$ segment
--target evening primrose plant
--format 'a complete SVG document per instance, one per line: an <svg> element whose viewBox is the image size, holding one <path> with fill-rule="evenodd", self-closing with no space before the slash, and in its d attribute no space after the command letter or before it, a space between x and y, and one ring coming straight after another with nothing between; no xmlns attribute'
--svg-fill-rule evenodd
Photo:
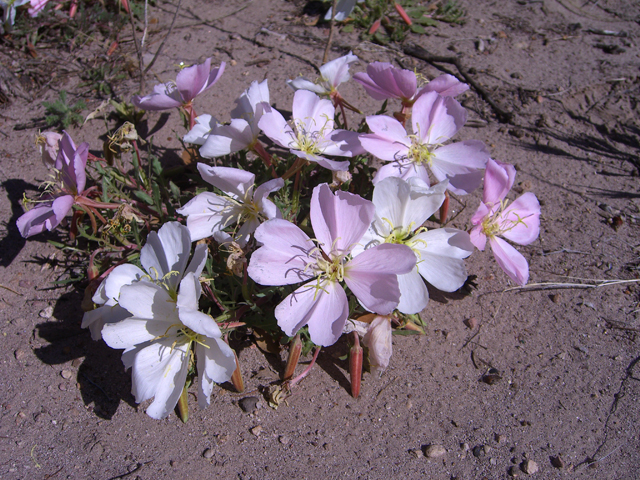
<svg viewBox="0 0 640 480"><path fill-rule="evenodd" d="M90 138L76 147L69 133L43 132L38 137L43 159L55 181L16 222L24 238L57 229L66 240L58 246L86 252L87 279L82 326L89 329L93 339L123 351L122 362L132 373L132 392L138 402L148 402L147 414L156 419L168 417L175 408L183 422L188 418L188 390L192 387L202 409L212 402L217 384L229 382L239 391L243 391L242 368L232 347L237 336L251 336L277 353L289 343L289 356L283 379L264 391L270 405L277 407L309 372L322 350L349 336L351 395L359 396L363 364L381 373L392 361L392 333L423 334L422 312L429 308L429 288L453 293L468 281L465 259L489 242L497 262L513 282L523 286L529 275L527 260L509 242L527 246L538 237L540 208L534 194L528 192L512 202L507 199L515 177L515 167L491 159L487 147L478 140L455 141L453 137L464 125L467 113L455 98L468 87L447 74L419 87L414 72L375 62L353 76L373 98L396 110L392 116L370 115L354 130L336 127L347 125L344 106L349 104L336 90L348 80L359 59L351 53L323 65L318 82L300 78L289 83L294 89L290 121L271 106L267 80L251 82L239 96L233 111L195 114L193 99L210 91L223 75L224 65L212 66L210 60L181 70L174 81L157 85L151 94L134 97L133 103L143 110L179 109L190 121L182 142L201 155L196 162L166 169L155 155L153 143L141 141L132 122L108 133L102 146ZM485 194L468 228L445 225L450 195L468 195L482 185ZM299 355L313 351L311 364L295 377Z"/></svg>

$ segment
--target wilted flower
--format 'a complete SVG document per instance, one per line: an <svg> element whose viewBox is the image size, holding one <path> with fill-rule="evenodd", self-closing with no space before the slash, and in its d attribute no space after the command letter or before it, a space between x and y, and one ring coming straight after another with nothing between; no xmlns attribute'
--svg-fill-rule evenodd
<svg viewBox="0 0 640 480"><path fill-rule="evenodd" d="M277 178L264 183L254 190L255 175L243 170L226 167L212 167L199 162L198 169L203 179L226 194L224 196L209 192L200 193L177 211L182 215L187 216L187 225L193 241L213 236L218 243L227 243L233 240L243 247L249 240L250 236L263 221L274 218L281 218L281 214L276 205L267 198L269 194L278 190L284 186L284 180ZM222 230L235 224L239 224L239 229L231 236Z"/></svg>
<svg viewBox="0 0 640 480"><path fill-rule="evenodd" d="M152 232L141 252L140 260L148 274L135 281L120 286L117 301L119 306L131 315L115 323L106 323L102 330L102 337L110 347L125 350L122 357L125 368L132 368L132 391L138 403L156 397L147 410L147 415L157 419L166 417L176 405L183 390L193 353L199 376L198 389L198 402L202 409L209 404L214 382L219 383L229 380L236 367L234 351L222 340L220 329L212 318L198 310L198 300L201 294L201 287L198 278L206 260L206 245L198 246L193 259L187 267L191 244L188 229L175 221L164 225L157 234Z"/></svg>
<svg viewBox="0 0 640 480"><path fill-rule="evenodd" d="M62 135L56 132L44 132L38 134L36 137L36 145L39 147L43 163L48 167L53 167L55 163L58 154L59 142L62 139Z"/></svg>
<svg viewBox="0 0 640 480"><path fill-rule="evenodd" d="M352 258L350 254L368 227L374 215L374 207L372 203L356 195L340 191L333 194L327 184L321 184L314 189L312 196L310 218L319 247L299 228L286 220L276 219L264 223L255 231L256 240L263 245L252 254L248 270L249 276L259 284L279 286L307 282L283 300L274 310L279 327L291 337L304 325L308 325L311 340L318 345L326 346L334 344L342 333L349 311L347 296L340 282L344 281L351 291L365 308L379 314L390 314L397 305L400 296L397 275L409 272L415 264L415 258L410 249L402 245L385 244L367 250Z"/></svg>
<svg viewBox="0 0 640 480"><path fill-rule="evenodd" d="M392 337L391 318L388 316L376 316L369 325L367 332L363 338L363 343L368 349L368 356L370 365L372 369L382 372L388 367L392 352Z"/></svg>
<svg viewBox="0 0 640 480"><path fill-rule="evenodd" d="M484 167L489 158L489 154L484 144L477 140L467 140L443 146L441 145L456 134L466 121L466 111L454 98L441 96L435 92L430 92L417 99L411 116L414 135L408 135L402 124L395 119L387 116L370 116L365 119L373 133L361 135L360 140L364 149L381 159L389 163L380 168L373 181L374 184L389 176L407 179L416 175L429 185L427 165L438 181L449 180L448 189L457 194L466 194L477 188L481 184Z"/></svg>
<svg viewBox="0 0 640 480"><path fill-rule="evenodd" d="M60 185L55 185L46 197L48 199L40 203L17 219L16 224L22 236L27 237L40 233L45 230L53 230L69 212L80 196L84 193L86 182L86 175L85 171L88 154L89 143L84 142L77 148L68 134L65 131L59 143L59 149L54 166L57 171L56 183L60 181Z"/></svg>
<svg viewBox="0 0 640 480"><path fill-rule="evenodd" d="M517 285L526 285L529 275L529 268L526 259L512 246L498 237L501 236L517 244L528 245L538 238L540 219L540 206L535 194L528 192L523 194L510 204L504 199L514 183L516 171L512 165L502 163L491 159L487 164L484 182L483 200L471 221L474 226L470 233L471 242L480 250L484 250L488 238L495 258L501 268Z"/></svg>
<svg viewBox="0 0 640 480"><path fill-rule="evenodd" d="M259 122L259 126L266 135L277 144L285 148L289 148L291 152L301 158L318 164L330 170L348 170L350 164L347 160L341 162L327 159L323 155L352 157L363 152L357 133L346 130L334 130L334 117L335 109L329 100L321 99L314 93L304 90L295 91L292 111L293 121L293 128L289 126L283 117L277 110L270 108L263 115Z"/></svg>
<svg viewBox="0 0 640 480"><path fill-rule="evenodd" d="M163 84L156 85L152 94L145 96L135 96L131 99L135 106L144 110L159 111L183 106L188 108L195 97L212 86L218 81L225 69L225 62L221 62L220 67L211 69L211 60L209 57L204 63L185 68L178 73L175 82L170 82Z"/></svg>

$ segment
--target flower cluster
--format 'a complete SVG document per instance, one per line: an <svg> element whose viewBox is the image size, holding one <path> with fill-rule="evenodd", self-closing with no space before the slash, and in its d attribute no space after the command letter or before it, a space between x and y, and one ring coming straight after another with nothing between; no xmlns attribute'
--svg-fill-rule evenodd
<svg viewBox="0 0 640 480"><path fill-rule="evenodd" d="M41 203L18 219L18 227L25 238L55 227L74 209L72 226L92 242L100 232L103 244L89 259L93 304L82 321L93 337L123 351L124 367L132 369L133 392L138 402L154 398L146 413L155 418L163 418L186 397L186 386L197 377L199 405L208 405L214 384L231 380L240 390L239 365L222 332L248 325L273 333L279 339L293 337L291 353L299 356L301 338L317 349L335 344L344 333L361 332L371 368L383 371L390 363L393 327L422 331L419 315L429 304L429 286L449 293L460 289L468 279L464 261L475 249L484 250L487 238L498 264L518 286L529 281L528 261L504 239L526 246L538 238L540 209L536 196L527 192L511 203L507 198L515 179L515 167L492 159L486 146L479 140L452 140L466 122L466 111L455 98L469 87L448 74L420 86L416 73L377 61L353 76L375 100L399 100L399 110L392 116L368 115L358 131L348 130L345 108L357 111L338 92L338 86L351 79L350 69L359 60L351 52L324 65L316 82L300 77L289 82L294 92L290 121L271 106L267 80L252 83L238 98L227 124L209 114L195 115L193 100L220 80L225 64L212 68L210 60L181 70L174 81L155 86L153 95L133 97L133 103L142 110L182 109L190 121L184 142L198 146L203 161L188 166L191 175L181 176L182 190L168 180L157 160L147 170L158 174L152 179L145 176L132 126L125 137L134 145L133 172L88 154L88 143L76 147L68 134L45 133L39 137L44 162L54 167L56 183L50 184ZM469 232L444 225L450 196L469 194L483 185L484 193ZM363 352L358 335L354 333L351 364L352 394L358 395ZM90 157L103 182L87 188L89 177L85 170ZM79 227L85 214L92 220L93 235ZM122 244L108 251L104 239L112 235ZM147 242L140 248L140 231L148 228ZM113 195L106 191L112 182L121 182ZM104 254L108 261L96 262L97 254ZM305 374L285 384L289 389ZM192 241L198 243L189 262Z"/></svg>

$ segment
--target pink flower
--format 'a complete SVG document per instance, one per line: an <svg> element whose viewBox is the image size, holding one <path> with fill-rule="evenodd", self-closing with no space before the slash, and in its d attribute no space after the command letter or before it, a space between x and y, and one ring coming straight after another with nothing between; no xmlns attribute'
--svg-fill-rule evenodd
<svg viewBox="0 0 640 480"><path fill-rule="evenodd" d="M489 158L489 154L484 144L477 140L467 140L443 146L441 145L454 136L466 121L466 111L453 97L444 97L435 92L428 92L420 97L414 104L411 118L414 134L410 136L400 122L388 116L370 116L365 119L373 133L361 135L360 140L363 148L381 160L390 162L379 170L373 181L374 184L389 176L407 179L416 175L429 185L428 167L438 181L449 180L449 190L458 194L466 194L477 188L482 180L482 172Z"/></svg>
<svg viewBox="0 0 640 480"><path fill-rule="evenodd" d="M211 60L209 57L203 64L199 64L183 69L177 74L176 81L154 86L154 93L146 96L135 96L131 99L135 106L144 110L159 111L189 105L195 97L212 86L218 81L225 69L225 62L222 62L219 68L211 69Z"/></svg>
<svg viewBox="0 0 640 480"><path fill-rule="evenodd" d="M62 135L56 132L45 132L43 133L39 133L36 137L36 145L38 145L42 156L42 160L46 167L50 167L54 166L58 153L59 142L62 138Z"/></svg>
<svg viewBox="0 0 640 480"><path fill-rule="evenodd" d="M362 85L370 96L377 100L383 100L391 98L400 99L404 104L411 105L422 95L429 92L436 92L443 96L456 96L470 88L451 75L441 75L418 91L416 74L412 70L399 69L387 62L373 62L367 66L367 72L356 73L353 78Z"/></svg>
<svg viewBox="0 0 640 480"><path fill-rule="evenodd" d="M491 159L487 164L485 175L485 182L482 202L471 220L474 226L470 233L471 242L480 250L484 250L488 238L495 258L499 265L514 282L519 285L524 285L528 282L529 270L527 261L517 250L497 236L501 236L517 244L528 245L538 238L539 228L540 205L535 195L529 192L522 195L510 204L504 199L515 181L515 167Z"/></svg>
<svg viewBox="0 0 640 480"><path fill-rule="evenodd" d="M44 8L50 0L30 0L30 6L28 10L28 14L32 17L36 17L39 13L40 11L44 9Z"/></svg>
<svg viewBox="0 0 640 480"><path fill-rule="evenodd" d="M18 218L16 224L21 234L24 238L40 233L46 229L50 231L56 227L70 211L75 201L76 196L80 195L84 192L86 181L86 175L85 171L88 153L89 144L85 142L76 148L69 134L65 132L59 143L59 149L54 168L58 171L58 180L62 183L52 194L48 195L49 200L44 201Z"/></svg>
<svg viewBox="0 0 640 480"><path fill-rule="evenodd" d="M313 82L304 77L299 77L292 80L287 80L287 84L295 90L307 90L315 93L319 95L329 96L336 91L338 85L347 81L351 78L349 71L350 64L358 61L358 57L350 53L346 55L335 59L327 63L320 67L320 71L321 77Z"/></svg>
<svg viewBox="0 0 640 480"><path fill-rule="evenodd" d="M266 109L257 125L272 140L277 144L288 149L300 158L316 163L330 170L337 171L347 171L350 165L348 161L338 161L326 159L323 155L352 157L363 152L357 133L346 130L334 130L334 118L335 108L329 100L319 98L316 94L306 90L298 90L295 94L292 108L293 124L293 129L276 109Z"/></svg>
<svg viewBox="0 0 640 480"><path fill-rule="evenodd" d="M264 245L252 254L248 270L249 276L259 284L278 286L306 282L276 307L275 314L278 324L287 335L294 335L303 325L308 325L311 340L318 345L329 346L336 342L343 331L349 312L349 304L346 293L340 284L343 280L362 305L375 313L386 315L394 310L400 298L397 275L410 272L417 260L410 248L403 245L385 244L367 250L351 259L350 252L364 234L374 217L374 205L356 195L340 191L333 194L327 184L322 184L313 189L310 218L319 247L298 227L283 219L273 219L262 224L255 232L256 240Z"/></svg>

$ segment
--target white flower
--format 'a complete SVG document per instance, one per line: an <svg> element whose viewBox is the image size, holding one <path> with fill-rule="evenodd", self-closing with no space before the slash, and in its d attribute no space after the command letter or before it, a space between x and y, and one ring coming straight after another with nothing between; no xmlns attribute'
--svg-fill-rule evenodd
<svg viewBox="0 0 640 480"><path fill-rule="evenodd" d="M398 276L401 295L398 310L406 314L419 313L428 303L428 291L422 278L440 290L450 292L455 291L463 285L467 277L466 269L462 260L470 255L474 249L466 232L450 228L427 230L419 227L434 213L438 210L444 199L444 193L447 187L447 180L430 188L416 176L405 181L397 177L387 177L375 186L372 200L376 208L375 219L354 253L384 243L406 244L413 250L417 258L417 264L410 273Z"/></svg>
<svg viewBox="0 0 640 480"><path fill-rule="evenodd" d="M203 145L211 133L220 125L216 118L208 114L203 114L195 118L196 125L183 137L184 142L199 145Z"/></svg>
<svg viewBox="0 0 640 480"><path fill-rule="evenodd" d="M176 211L182 215L187 216L187 226L193 241L213 236L218 243L229 243L233 240L242 247L246 245L251 235L262 222L274 218L281 218L282 216L276 205L267 198L269 194L278 190L284 186L284 180L277 178L264 183L254 190L255 175L247 171L226 167L212 167L199 162L198 169L204 180L216 187L227 195L220 195L210 192L202 192ZM235 224L239 224L239 229L231 236L222 230Z"/></svg>
<svg viewBox="0 0 640 480"><path fill-rule="evenodd" d="M287 84L295 90L308 90L319 95L329 96L336 91L337 86L347 81L351 78L349 71L350 64L358 61L358 57L349 52L347 55L340 57L329 62L320 67L321 77L313 82L304 77L299 77L292 80L287 80Z"/></svg>
<svg viewBox="0 0 640 480"><path fill-rule="evenodd" d="M166 417L176 405L184 387L192 356L195 352L197 370L199 375L198 396L199 405L203 408L209 404L213 383L219 383L229 380L236 367L234 352L222 339L220 329L211 317L198 311L198 300L202 292L198 278L206 260L206 246L197 246L194 258L187 267L191 243L187 228L175 222L163 225L158 234L152 232L141 252L141 262L149 274L141 277L136 281L120 286L117 296L118 306L131 315L117 322L105 324L102 330L103 339L111 347L125 350L122 357L125 368L132 368L132 391L138 403L155 397L147 412L148 416L158 419ZM107 281L103 295L109 297ZM114 280L113 285L117 286L120 281Z"/></svg>

